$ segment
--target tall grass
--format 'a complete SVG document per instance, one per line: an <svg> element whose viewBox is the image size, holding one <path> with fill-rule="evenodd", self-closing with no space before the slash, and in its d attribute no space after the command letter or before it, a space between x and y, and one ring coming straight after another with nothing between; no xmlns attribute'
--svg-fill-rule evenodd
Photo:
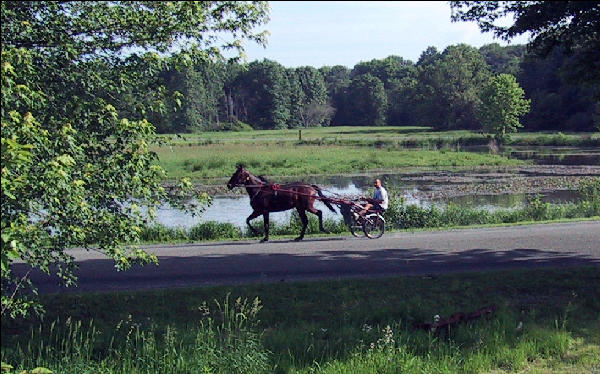
<svg viewBox="0 0 600 374"><path fill-rule="evenodd" d="M529 133L517 134L512 141L511 144L515 145L532 146L574 146L587 147L600 146L600 133L589 133L579 134L575 133L567 134L560 132L556 133Z"/></svg>
<svg viewBox="0 0 600 374"><path fill-rule="evenodd" d="M506 149L506 154L490 154L488 146L492 139L487 135L465 130L438 132L425 127L329 127L321 128L301 129L303 139L299 141L299 130L274 130L227 132L211 132L178 136L155 148L160 164L167 172L168 178L174 179L185 177L196 179L226 178L230 176L236 164L243 163L251 170L260 170L261 174L273 176L297 176L351 173L409 168L431 167L436 168L487 166L508 166L525 164L529 162L506 157L510 152L510 147ZM509 146L582 146L591 147L600 145L600 135L591 133L579 134L565 134L560 133L523 133L514 135ZM477 152L463 152L477 147Z"/></svg>
<svg viewBox="0 0 600 374"><path fill-rule="evenodd" d="M2 349L2 362L19 362L18 368L46 367L56 373L73 374L91 373L130 374L145 373L149 374L160 373L220 373L224 374L247 373L268 373L270 366L270 353L262 346L261 335L256 327L258 313L262 307L258 298L251 302L239 298L233 302L227 294L223 303L216 303L216 310L212 311L205 302L198 307L204 317L197 325L184 331L168 324L162 332L152 323L146 327L132 319L131 315L117 324L112 332L107 331L101 332L95 328L93 321L85 326L79 321L73 323L69 317L63 324L60 320L52 322L47 331L42 327L32 331L28 343ZM102 342L110 337L109 343ZM108 332L108 337L100 336Z"/></svg>
<svg viewBox="0 0 600 374"><path fill-rule="evenodd" d="M476 323L466 327L457 328L446 338L432 333L416 333L398 324L378 330L378 335L373 337L371 342L355 350L349 358L333 360L322 365L290 371L294 373L352 374L357 373L445 373L449 374L462 373L484 373L496 369L511 371L522 370L535 360L564 356L573 340L567 330L542 328L538 326L530 326L527 332L518 332L515 328L520 321L502 314L495 322Z"/></svg>
<svg viewBox="0 0 600 374"><path fill-rule="evenodd" d="M493 371L517 372L539 362L552 362L559 367L566 362L579 368L581 372L600 365L600 323L597 267L573 269L508 271L441 276L432 278L408 277L382 279L289 283L125 293L46 296L48 322L21 322L20 333L14 334L20 322L2 324L2 361L14 365L17 371L42 365L58 373L402 373L486 373ZM446 317L457 311L469 312L492 302L499 306L494 314L446 329L427 331L414 328L412 323L431 321L436 313ZM586 335L585 350L574 353L575 342ZM207 299L220 300L210 303L202 302ZM74 317L58 318L67 314Z"/></svg>

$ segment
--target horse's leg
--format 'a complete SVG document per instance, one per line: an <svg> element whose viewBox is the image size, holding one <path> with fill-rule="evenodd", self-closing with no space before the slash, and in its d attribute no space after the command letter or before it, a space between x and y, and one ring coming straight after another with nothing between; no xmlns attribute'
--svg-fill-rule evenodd
<svg viewBox="0 0 600 374"><path fill-rule="evenodd" d="M302 225L302 229L299 237L295 238L295 241L299 241L303 239L304 238L308 223L308 218L307 218L305 210L302 208L297 208L301 221Z"/></svg>
<svg viewBox="0 0 600 374"><path fill-rule="evenodd" d="M317 216L319 220L319 227L322 232L329 234L330 232L324 228L323 221L323 216L322 211L315 208L311 205L307 210L312 213L316 215L318 215Z"/></svg>
<svg viewBox="0 0 600 374"><path fill-rule="evenodd" d="M256 212L258 211L253 211L251 215L247 217L246 222L250 229L254 235L258 234L258 231L251 225L250 221L260 215L261 214Z"/></svg>
<svg viewBox="0 0 600 374"><path fill-rule="evenodd" d="M269 239L269 212L265 212L264 214L263 212L263 218L265 237L260 241L263 242L267 242Z"/></svg>

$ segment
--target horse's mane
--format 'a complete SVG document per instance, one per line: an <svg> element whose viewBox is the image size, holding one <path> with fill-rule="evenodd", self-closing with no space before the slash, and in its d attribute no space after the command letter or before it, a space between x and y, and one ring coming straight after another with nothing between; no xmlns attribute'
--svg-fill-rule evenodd
<svg viewBox="0 0 600 374"><path fill-rule="evenodd" d="M258 177L261 181L265 183L269 183L269 180L265 177L263 175L259 175Z"/></svg>

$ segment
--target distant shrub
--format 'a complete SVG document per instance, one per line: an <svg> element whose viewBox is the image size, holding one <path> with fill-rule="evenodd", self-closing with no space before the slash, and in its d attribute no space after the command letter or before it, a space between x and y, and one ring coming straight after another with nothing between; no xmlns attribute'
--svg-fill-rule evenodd
<svg viewBox="0 0 600 374"><path fill-rule="evenodd" d="M493 219L492 214L487 210L466 209L455 204L450 203L442 213L440 219L443 225L454 225L463 226L475 224L483 224L492 223Z"/></svg>
<svg viewBox="0 0 600 374"><path fill-rule="evenodd" d="M432 206L428 208L418 206L413 204L414 205L403 206L391 219L387 221L392 227L401 229L410 228L418 228L437 227L441 225L441 220L442 210L436 206ZM387 211L386 216L387 218Z"/></svg>
<svg viewBox="0 0 600 374"><path fill-rule="evenodd" d="M181 227L175 228L169 228L159 224L143 228L139 238L143 241L150 242L163 242L177 240L189 240L188 233L185 228Z"/></svg>
<svg viewBox="0 0 600 374"><path fill-rule="evenodd" d="M596 177L588 180L583 180L579 183L578 190L581 199L585 201L600 201L600 177Z"/></svg>
<svg viewBox="0 0 600 374"><path fill-rule="evenodd" d="M542 195L537 194L535 197L528 199L528 202L524 209L525 216L530 218L534 220L542 220L548 218L548 213L550 209L550 203L545 203L541 201Z"/></svg>
<svg viewBox="0 0 600 374"><path fill-rule="evenodd" d="M229 239L238 238L242 237L241 229L235 225L230 223L221 223L213 221L206 222L203 222L193 227L189 231L189 240L200 240Z"/></svg>
<svg viewBox="0 0 600 374"><path fill-rule="evenodd" d="M291 215L290 219L286 223L278 224L270 223L270 234L275 235L299 235L302 228L302 224L298 213L295 210ZM342 220L324 219L323 222L325 229L332 233L340 233L347 232L347 228ZM319 228L318 217L310 213L307 213L308 222L306 234L317 234L321 232ZM262 228L262 220L259 226L254 226Z"/></svg>
<svg viewBox="0 0 600 374"><path fill-rule="evenodd" d="M248 131L252 131L253 127L246 123L239 121L235 121L231 122L221 122L218 124L212 124L208 131L230 131L237 132Z"/></svg>
<svg viewBox="0 0 600 374"><path fill-rule="evenodd" d="M593 178L589 180L585 180L581 181L578 188L578 192L580 196L580 201L579 205L581 210L581 214L588 216L600 216L600 178Z"/></svg>

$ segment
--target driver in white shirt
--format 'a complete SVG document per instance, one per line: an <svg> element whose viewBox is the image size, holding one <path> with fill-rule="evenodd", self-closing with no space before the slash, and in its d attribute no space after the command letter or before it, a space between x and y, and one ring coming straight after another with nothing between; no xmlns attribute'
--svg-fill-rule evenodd
<svg viewBox="0 0 600 374"><path fill-rule="evenodd" d="M359 213L364 216L369 209L385 211L388 208L389 202L388 194L386 190L382 185L380 179L375 179L374 185L375 189L372 199L366 199L367 203L364 205L363 210Z"/></svg>

